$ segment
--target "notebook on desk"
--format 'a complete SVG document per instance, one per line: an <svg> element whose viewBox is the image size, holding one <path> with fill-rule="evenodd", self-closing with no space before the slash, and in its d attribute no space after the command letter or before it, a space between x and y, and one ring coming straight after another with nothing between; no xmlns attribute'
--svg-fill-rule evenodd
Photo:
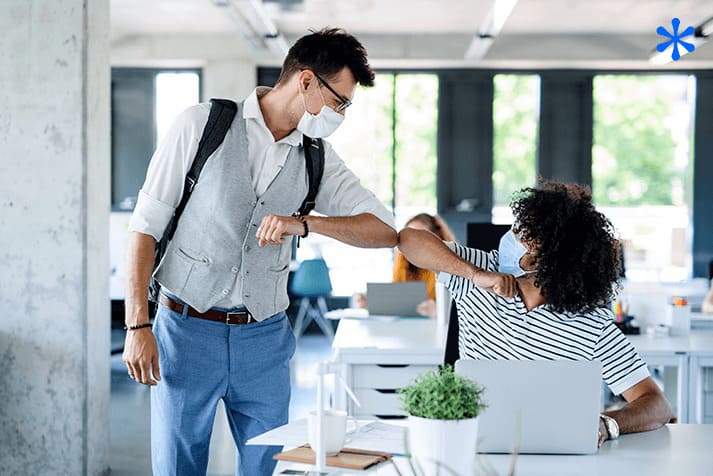
<svg viewBox="0 0 713 476"><path fill-rule="evenodd" d="M367 283L367 309L370 316L387 316L414 317L418 316L417 307L420 303L428 299L426 283L421 281L415 281L413 282L373 283Z"/></svg>
<svg viewBox="0 0 713 476"><path fill-rule="evenodd" d="M518 453L554 454L594 454L597 450L601 392L601 363L593 361L469 360L457 360L454 371L485 387L484 397L488 406L479 417L478 453L511 453L516 445Z"/></svg>

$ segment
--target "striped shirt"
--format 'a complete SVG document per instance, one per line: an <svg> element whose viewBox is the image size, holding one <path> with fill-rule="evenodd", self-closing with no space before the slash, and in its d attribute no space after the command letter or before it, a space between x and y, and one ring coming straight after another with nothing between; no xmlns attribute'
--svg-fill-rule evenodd
<svg viewBox="0 0 713 476"><path fill-rule="evenodd" d="M605 308L599 308L590 312L564 313L554 311L546 304L528 311L520 296L505 298L479 288L466 278L441 272L437 280L448 288L457 305L459 324L459 350L461 358L501 360L595 360L603 363L602 377L613 393L619 395L650 375L646 364L640 357L632 344L613 323L611 311ZM498 251L486 252L462 246L455 243L446 243L458 256L487 271L498 271Z"/></svg>

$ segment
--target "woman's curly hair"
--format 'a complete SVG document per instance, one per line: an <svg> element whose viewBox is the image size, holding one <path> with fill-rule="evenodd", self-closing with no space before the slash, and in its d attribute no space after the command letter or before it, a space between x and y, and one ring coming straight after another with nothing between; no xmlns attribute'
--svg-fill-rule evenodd
<svg viewBox="0 0 713 476"><path fill-rule="evenodd" d="M577 185L540 181L540 188L525 188L516 193L511 204L514 217L514 231L522 242L534 247L537 270L535 286L539 287L548 305L557 312L586 312L606 305L613 300L620 274L619 245L612 223L594 207L589 188Z"/></svg>

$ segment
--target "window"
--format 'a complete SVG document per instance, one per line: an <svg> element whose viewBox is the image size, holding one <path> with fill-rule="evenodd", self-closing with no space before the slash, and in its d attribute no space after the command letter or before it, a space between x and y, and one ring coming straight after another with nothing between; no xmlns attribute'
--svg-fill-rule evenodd
<svg viewBox="0 0 713 476"><path fill-rule="evenodd" d="M512 193L521 188L536 185L536 156L539 114L539 92L540 86L539 75L508 74L499 74L494 76L493 125L494 134L493 143L493 223L510 223L512 219L509 207Z"/></svg>
<svg viewBox="0 0 713 476"><path fill-rule="evenodd" d="M595 205L612 220L623 241L626 270L628 279L646 281L676 281L688 278L691 270L690 221L692 120L694 108L695 80L692 76L676 75L601 75L594 78L593 182L592 187Z"/></svg>
<svg viewBox="0 0 713 476"><path fill-rule="evenodd" d="M200 74L197 70L172 71L138 68L112 68L111 110L112 128L111 132L112 162L112 205L115 210L133 210L139 190L144 181L148 165L158 140L163 136L177 114L189 106L199 102L200 86Z"/></svg>
<svg viewBox="0 0 713 476"><path fill-rule="evenodd" d="M200 90L198 73L193 72L168 72L156 74L155 82L156 97L155 104L155 114L156 120L157 142L162 138L177 115L187 108L198 103Z"/></svg>
<svg viewBox="0 0 713 476"><path fill-rule="evenodd" d="M357 88L353 102L341 126L328 140L345 163L361 180L362 184L374 193L389 208L395 212L397 227L402 226L407 219L419 212L436 213L436 179L437 157L436 152L438 77L434 74L399 74L377 74L374 88ZM354 289L355 284L364 287L367 281L390 281L392 276L392 249L365 250L347 246L329 238L313 235L298 250L298 259L306 259L321 254L328 263L335 295L348 295L365 289Z"/></svg>

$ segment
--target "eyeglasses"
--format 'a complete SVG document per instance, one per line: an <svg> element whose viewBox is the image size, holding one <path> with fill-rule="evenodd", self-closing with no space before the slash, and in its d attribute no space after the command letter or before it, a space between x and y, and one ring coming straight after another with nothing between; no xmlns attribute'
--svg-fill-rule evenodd
<svg viewBox="0 0 713 476"><path fill-rule="evenodd" d="M344 110L352 104L350 100L342 96L338 93L324 80L320 76L313 72L315 76L319 81L322 84L338 99L339 103L335 111L340 112Z"/></svg>

